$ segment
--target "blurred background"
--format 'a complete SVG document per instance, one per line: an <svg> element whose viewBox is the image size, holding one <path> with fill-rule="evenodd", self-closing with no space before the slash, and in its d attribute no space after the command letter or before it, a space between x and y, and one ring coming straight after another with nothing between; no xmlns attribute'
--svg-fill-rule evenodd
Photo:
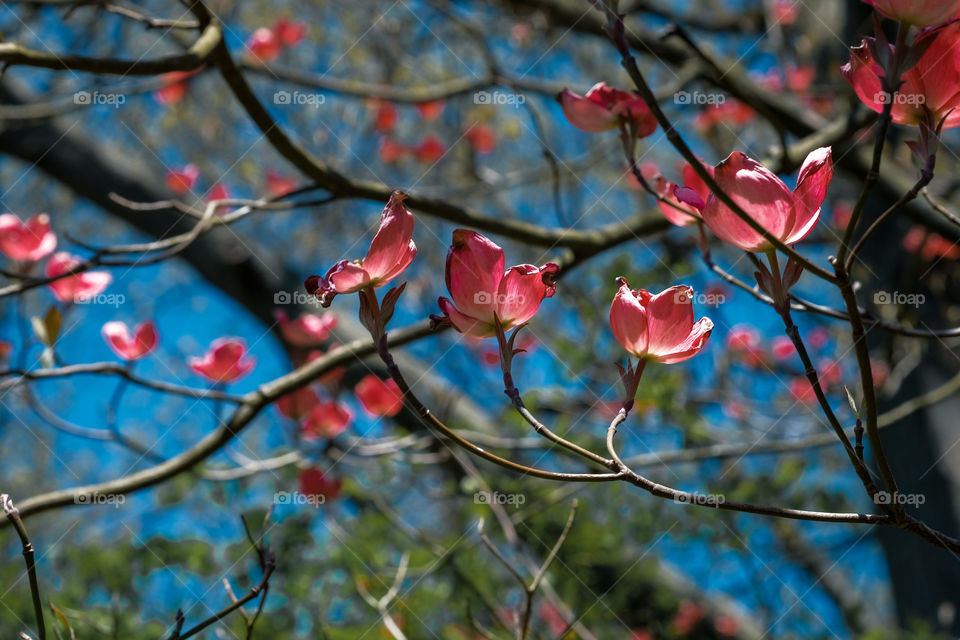
<svg viewBox="0 0 960 640"><path fill-rule="evenodd" d="M548 556L578 499L576 520L534 598L531 638L941 638L960 634L960 558L897 529L768 519L659 500L628 484L557 484L510 474L437 439L408 411L383 416L363 406L353 388L368 375L386 376L371 358L314 383L315 392L346 410L332 419L335 437L323 437L271 406L234 440L190 471L111 504L68 506L25 519L37 551L42 593L67 617L78 638L161 638L170 635L178 607L195 623L229 603L262 578L240 516L264 534L278 564L253 634L236 614L202 633L203 638L512 638L525 592L478 536L478 522L507 561L528 579ZM668 227L653 200L629 173L616 133L589 135L569 125L554 97L564 87L581 94L599 81L627 90L631 85L591 3L562 0L282 2L210 0L229 50L277 127L316 158L349 177L543 228L588 230L639 219L638 232L598 255L571 255L569 246L481 229L505 249L507 264L558 262L570 267L523 336L513 375L528 407L557 432L597 452L621 398L614 363L625 359L607 327L617 275L654 292L682 282L697 290L696 317L710 317L717 327L701 355L681 365L647 367L632 418L620 429L621 454L652 479L689 491L796 508L875 512L818 407L776 313L702 263L695 229ZM202 389L212 386L186 364L224 335L244 338L257 367L226 390L247 393L336 344L362 337L354 296L337 297L329 338L307 349L283 329L301 314L326 314L303 294L302 280L345 258L360 258L376 228L384 200L349 198L309 205L326 194L281 155L243 109L213 64L194 73L124 76L12 66L0 81L0 181L4 213L49 213L61 250L85 257L108 245L149 242L188 230L193 222L171 207L138 211L110 195L141 203L175 198L193 207L213 198L266 198L313 186L288 200L305 206L256 212L205 234L178 256L112 268L113 283L95 304L63 304L44 286L0 298L0 332L10 369L40 369L45 349L30 322L58 307L63 321L54 349L57 366L118 360L99 334L106 321L155 322L160 346L132 367L139 377ZM807 142L819 133L833 147L837 170L818 226L799 249L821 265L834 252L868 165L872 122L839 74L851 46L872 29L870 7L857 1L649 2L623 2L630 44L667 114L696 152L712 165L737 150L763 161L792 185ZM233 406L128 384L116 375L90 375L23 381L0 391L0 489L18 501L49 491L113 479L170 459L214 431ZM910 511L950 535L957 536L956 338L921 339L869 331L887 451L905 493L924 496ZM583 473L585 465L552 449L508 406L493 340L475 342L449 331L403 345L401 366L434 413L477 442L528 465ZM927 329L957 325L957 232L920 199L874 237L857 272L863 306L892 323ZM40 52L133 60L183 53L198 37L193 15L180 4L150 0L141 4L15 2L0 9L3 39ZM424 321L446 292L441 271L456 222L415 208L417 253L391 329ZM853 426L843 387L859 385L847 324L817 315L794 314L840 418ZM0 531L0 628L5 639L32 627L33 613L17 537ZM916 132L895 126L883 174L865 215L869 221L912 184L916 170L904 141ZM681 181L679 159L660 129L637 145L643 172ZM948 134L931 190L947 203L957 188L956 135ZM751 283L753 266L737 251L713 242L712 259L725 271ZM839 294L808 275L797 286L802 298L842 308ZM386 593L404 565L406 570L385 615L367 601ZM877 291L917 295L904 305L875 298ZM129 13L171 21L149 25Z"/></svg>

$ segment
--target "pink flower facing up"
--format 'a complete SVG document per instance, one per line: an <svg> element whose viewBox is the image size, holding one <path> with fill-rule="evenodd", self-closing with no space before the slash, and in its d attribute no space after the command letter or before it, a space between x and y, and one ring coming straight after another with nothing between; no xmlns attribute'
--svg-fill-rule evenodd
<svg viewBox="0 0 960 640"><path fill-rule="evenodd" d="M879 13L891 19L916 26L934 26L947 22L960 15L960 0L863 0L866 4L870 5Z"/></svg>
<svg viewBox="0 0 960 640"><path fill-rule="evenodd" d="M828 185L833 176L832 155L828 146L813 151L808 155L800 169L796 188L791 192L781 180L764 166L740 152L735 152L714 168L714 178L723 191L751 217L772 235L788 246L808 235L819 219L821 205L825 198ZM703 220L715 235L730 244L749 252L763 252L771 250L774 246L711 193L702 212Z"/></svg>
<svg viewBox="0 0 960 640"><path fill-rule="evenodd" d="M629 353L641 359L668 364L682 362L696 355L703 347L713 329L713 322L707 317L694 322L693 304L693 288L684 285L674 286L656 295L644 290L632 290L623 277L617 279L619 289L610 308L610 325L615 338Z"/></svg>
<svg viewBox="0 0 960 640"><path fill-rule="evenodd" d="M313 467L301 471L299 475L299 487L302 494L323 499L323 501L336 499L341 491L342 485L342 480L338 479L332 479L319 468Z"/></svg>
<svg viewBox="0 0 960 640"><path fill-rule="evenodd" d="M337 326L338 320L336 315L331 312L321 315L305 313L294 320L290 320L285 312L279 310L275 312L275 317L279 324L282 336L289 344L301 348L315 347L325 342L329 337L332 330Z"/></svg>
<svg viewBox="0 0 960 640"><path fill-rule="evenodd" d="M662 176L657 175L654 190L668 202L658 201L658 206L668 221L677 226L685 226L693 224L702 219L700 213L711 193L706 184L689 164L685 164L682 171L683 179L683 186L668 181ZM713 167L705 167L709 174L713 176Z"/></svg>
<svg viewBox="0 0 960 640"><path fill-rule="evenodd" d="M301 433L305 439L331 439L343 432L352 421L354 416L350 409L333 400L318 402L308 413L301 426Z"/></svg>
<svg viewBox="0 0 960 640"><path fill-rule="evenodd" d="M33 262L41 259L53 252L57 244L56 234L51 231L49 215L39 214L32 217L24 223L16 216L12 214L1 214L0 219L0 250L11 259L23 262Z"/></svg>
<svg viewBox="0 0 960 640"><path fill-rule="evenodd" d="M415 216L401 204L405 196L400 191L394 191L382 213L379 228L365 257L354 261L342 260L336 264L322 277L315 275L309 277L304 284L309 293L316 295L324 307L329 306L335 295L355 292L368 288L375 289L388 283L404 271L416 255L416 246L412 238Z"/></svg>
<svg viewBox="0 0 960 640"><path fill-rule="evenodd" d="M214 341L203 356L189 358L188 363L192 371L216 383L227 383L232 382L246 375L254 368L256 361L253 357L247 357L247 345L241 338L221 338Z"/></svg>
<svg viewBox="0 0 960 640"><path fill-rule="evenodd" d="M935 125L945 118L943 129L960 126L960 36L960 21L921 33L915 42L915 47L926 47L926 51L914 65L901 76L902 83L896 95L892 97L884 91L881 78L885 73L870 52L871 46L877 46L871 38L864 39L860 46L852 48L850 61L841 68L842 75L852 87L862 102L872 110L881 113L886 102L892 99L891 116L895 123L909 125L918 125L926 112L932 114Z"/></svg>
<svg viewBox="0 0 960 640"><path fill-rule="evenodd" d="M403 405L403 395L396 382L392 379L384 380L373 374L368 374L355 386L354 391L363 409L371 416L382 416L391 417L399 413Z"/></svg>
<svg viewBox="0 0 960 640"><path fill-rule="evenodd" d="M147 355L155 349L158 341L158 336L155 325L151 322L144 322L137 325L132 335L127 325L118 321L112 321L104 324L102 328L102 334L108 346L121 358L128 361L136 361Z"/></svg>
<svg viewBox="0 0 960 640"><path fill-rule="evenodd" d="M172 170L168 171L165 177L165 182L168 189L176 195L185 195L191 192L196 184L199 174L199 170L197 166L193 164L189 164L179 170Z"/></svg>
<svg viewBox="0 0 960 640"><path fill-rule="evenodd" d="M73 275L66 276L52 282L47 285L59 302L73 302L84 301L101 294L112 281L112 276L109 272L93 271L87 271ZM83 262L80 258L65 252L59 252L52 255L45 266L45 276L49 278L56 277L79 267Z"/></svg>
<svg viewBox="0 0 960 640"><path fill-rule="evenodd" d="M248 40L246 46L250 54L256 61L263 62L270 62L275 60L279 57L282 50L282 44L273 29L262 27L255 30Z"/></svg>
<svg viewBox="0 0 960 640"><path fill-rule="evenodd" d="M453 231L453 242L448 252L445 271L447 287L452 300L441 296L438 303L445 316L439 321L449 321L460 333L479 338L496 336L496 318L505 332L530 320L536 313L543 299L554 295L556 288L554 278L559 269L553 262L540 267L529 264L513 266L504 271L505 261L503 249L481 234L465 229Z"/></svg>
<svg viewBox="0 0 960 640"><path fill-rule="evenodd" d="M638 138L649 136L657 129L657 122L644 100L638 96L607 86L603 81L594 85L583 97L565 89L558 95L558 100L567 118L575 127L590 133L598 133L614 129L623 124L630 124Z"/></svg>

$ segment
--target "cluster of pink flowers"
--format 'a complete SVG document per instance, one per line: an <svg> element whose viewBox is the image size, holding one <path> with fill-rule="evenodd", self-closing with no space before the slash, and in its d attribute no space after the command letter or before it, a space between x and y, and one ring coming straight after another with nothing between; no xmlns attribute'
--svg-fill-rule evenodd
<svg viewBox="0 0 960 640"><path fill-rule="evenodd" d="M246 43L246 47L255 61L264 62L269 62L277 60L284 49L294 46L304 38L308 29L305 23L282 17L277 19L272 28L262 27L255 30Z"/></svg>

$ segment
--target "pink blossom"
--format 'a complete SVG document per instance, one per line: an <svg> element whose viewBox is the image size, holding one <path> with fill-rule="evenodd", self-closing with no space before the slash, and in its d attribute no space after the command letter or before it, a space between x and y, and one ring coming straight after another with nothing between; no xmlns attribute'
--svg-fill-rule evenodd
<svg viewBox="0 0 960 640"><path fill-rule="evenodd" d="M321 315L306 313L301 315L294 320L290 320L285 312L278 310L273 314L279 325L282 336L291 345L302 348L315 347L325 342L329 337L332 330L337 326L338 320L334 313L328 312Z"/></svg>
<svg viewBox="0 0 960 640"><path fill-rule="evenodd" d="M192 371L216 383L225 383L232 382L246 375L254 368L256 361L253 357L247 357L247 347L245 341L239 338L221 338L214 341L204 355L200 357L189 357L188 363Z"/></svg>
<svg viewBox="0 0 960 640"><path fill-rule="evenodd" d="M331 439L342 433L353 420L353 414L348 408L333 400L319 402L313 406L303 421L301 428L302 436L308 439Z"/></svg>
<svg viewBox="0 0 960 640"><path fill-rule="evenodd" d="M265 27L260 27L253 32L246 44L247 49L256 62L270 62L274 61L279 57L282 50L282 45L276 34L272 29Z"/></svg>
<svg viewBox="0 0 960 640"><path fill-rule="evenodd" d="M403 395L394 379L383 380L373 374L368 374L354 386L354 391L361 405L370 416L384 416L391 417L399 413L403 406Z"/></svg>
<svg viewBox="0 0 960 640"><path fill-rule="evenodd" d="M112 276L109 272L95 271L85 271L74 275L66 276L53 281L47 285L59 302L76 302L83 301L101 294L112 281ZM65 252L57 252L50 257L45 268L45 277L50 278L56 277L80 267L82 260Z"/></svg>
<svg viewBox="0 0 960 640"><path fill-rule="evenodd" d="M41 259L53 252L57 244L57 235L51 231L49 215L39 214L30 218L24 223L17 216L8 213L0 215L0 250L11 259L24 262L33 262Z"/></svg>
<svg viewBox="0 0 960 640"><path fill-rule="evenodd" d="M645 101L637 96L608 86L603 82L598 82L583 97L565 89L560 94L558 99L568 120L576 127L586 132L595 133L606 131L616 128L622 123L630 123L635 129L636 136L642 138L650 135L657 129L657 122Z"/></svg>
<svg viewBox="0 0 960 640"><path fill-rule="evenodd" d="M129 328L124 322L112 321L104 324L102 328L102 334L109 347L121 358L128 361L135 361L147 355L155 349L158 341L158 337L155 325L151 322L144 322L137 325L132 336Z"/></svg>
<svg viewBox="0 0 960 640"><path fill-rule="evenodd" d="M309 496L321 497L326 500L333 500L337 498L340 493L343 482L339 479L333 480L319 468L313 467L301 471L299 475L299 487L302 494Z"/></svg>
<svg viewBox="0 0 960 640"><path fill-rule="evenodd" d="M169 170L165 177L165 182L168 189L176 195L185 195L191 192L196 184L199 174L199 170L197 166L191 163L178 170Z"/></svg>

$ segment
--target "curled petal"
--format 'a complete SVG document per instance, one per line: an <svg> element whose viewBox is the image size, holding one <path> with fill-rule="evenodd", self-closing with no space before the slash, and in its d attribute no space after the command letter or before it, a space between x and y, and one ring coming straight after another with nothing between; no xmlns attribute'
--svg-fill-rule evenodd
<svg viewBox="0 0 960 640"><path fill-rule="evenodd" d="M624 278L618 278L619 287L610 309L610 325L615 338L625 350L637 357L645 357L647 353L648 337L648 329L645 309Z"/></svg>
<svg viewBox="0 0 960 640"><path fill-rule="evenodd" d="M457 309L464 314L489 324L493 323L493 316L497 309L496 301L504 271L504 252L499 246L480 234L469 230L459 229L453 232L453 242L447 255L446 268L446 284Z"/></svg>
<svg viewBox="0 0 960 640"><path fill-rule="evenodd" d="M528 264L515 266L508 269L500 283L497 302L497 313L505 331L527 321L535 315L543 299L554 295L556 288L554 279L559 267L555 264L549 263L540 268Z"/></svg>
<svg viewBox="0 0 960 640"><path fill-rule="evenodd" d="M796 198L796 217L793 228L785 240L788 245L800 240L808 234L819 219L821 205L826 197L827 188L833 176L832 151L828 146L812 151L805 160L800 170L796 187L794 191Z"/></svg>
<svg viewBox="0 0 960 640"><path fill-rule="evenodd" d="M408 266L413 257L409 254L412 246L414 256L416 249L412 242L412 237L415 219L413 213L403 206L404 195L398 191L393 191L382 213L379 228L362 263L371 280L375 281L378 285L388 283L390 274L396 275ZM403 262L402 268L396 269Z"/></svg>
<svg viewBox="0 0 960 640"><path fill-rule="evenodd" d="M670 352L659 355L653 358L656 361L665 364L671 364L684 361L696 355L702 348L711 334L714 324L709 318L702 318L695 323L687 337L680 343L675 346Z"/></svg>
<svg viewBox="0 0 960 640"><path fill-rule="evenodd" d="M486 338L496 335L492 317L489 321L485 320L480 320L462 313L457 308L452 301L445 297L438 298L438 304L446 317L460 333L478 338Z"/></svg>
<svg viewBox="0 0 960 640"><path fill-rule="evenodd" d="M669 288L658 294L651 296L645 308L648 332L648 342L647 351L650 356L655 357L670 353L687 338L694 323L693 301L693 288L681 285Z"/></svg>
<svg viewBox="0 0 960 640"><path fill-rule="evenodd" d="M617 115L604 106L568 90L564 89L557 98L569 122L579 129L591 133L599 133L616 128L618 123Z"/></svg>

